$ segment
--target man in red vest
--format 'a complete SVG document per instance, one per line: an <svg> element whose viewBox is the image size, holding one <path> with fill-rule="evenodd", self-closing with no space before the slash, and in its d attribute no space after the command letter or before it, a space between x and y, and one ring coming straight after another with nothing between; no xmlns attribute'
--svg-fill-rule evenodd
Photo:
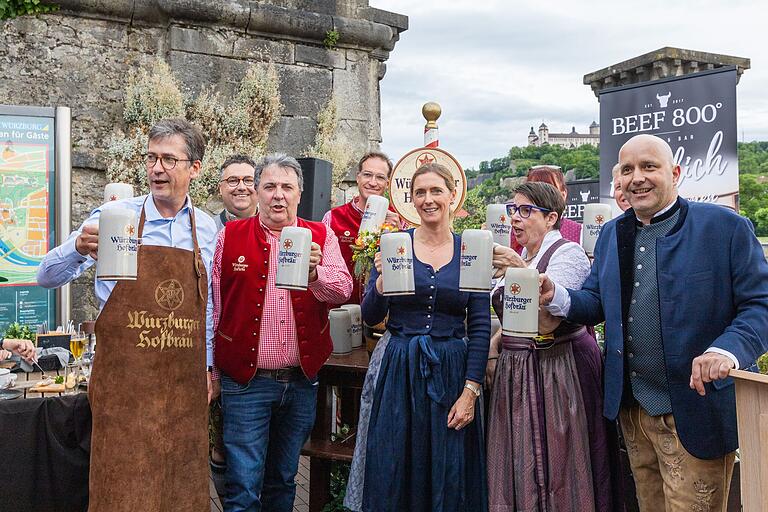
<svg viewBox="0 0 768 512"><path fill-rule="evenodd" d="M229 221L218 235L212 272L214 365L213 378L219 378L223 409L228 491L224 508L230 512L259 511L291 512L295 495L295 480L300 451L314 424L317 389L315 382L318 371L332 352L326 304L346 302L352 290L352 280L341 254L336 235L322 223L306 221L296 216L303 185L303 176L299 162L285 155L267 155L256 164L254 178L259 207L257 216L246 219ZM312 240L307 291L277 289L275 281L281 229L288 226L304 227L311 231Z"/></svg>
<svg viewBox="0 0 768 512"><path fill-rule="evenodd" d="M361 304L362 294L366 283L361 283L359 278L355 278L351 247L358 235L359 228L368 197L375 195L384 195L388 185L393 166L389 158L383 153L374 151L366 154L358 161L356 178L359 194L346 204L332 209L326 213L322 220L324 224L333 230L339 240L340 248L348 269L353 278L353 291L348 303ZM386 221L401 228L401 219L395 212L390 210L387 214Z"/></svg>

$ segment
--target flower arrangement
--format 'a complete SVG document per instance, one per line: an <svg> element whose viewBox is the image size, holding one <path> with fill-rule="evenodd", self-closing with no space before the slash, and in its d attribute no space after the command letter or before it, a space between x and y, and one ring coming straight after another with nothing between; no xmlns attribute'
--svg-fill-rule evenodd
<svg viewBox="0 0 768 512"><path fill-rule="evenodd" d="M400 231L398 227L392 224L386 222L381 225L379 232L365 231L360 232L355 241L351 246L353 253L352 258L355 265L354 270L355 276L359 278L368 274L373 266L375 254L379 251L380 239L382 234Z"/></svg>

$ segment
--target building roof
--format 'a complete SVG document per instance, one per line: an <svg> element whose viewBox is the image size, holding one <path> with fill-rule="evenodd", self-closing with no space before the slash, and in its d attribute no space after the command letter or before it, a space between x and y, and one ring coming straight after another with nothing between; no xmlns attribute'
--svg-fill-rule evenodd
<svg viewBox="0 0 768 512"><path fill-rule="evenodd" d="M595 134L584 134L572 132L570 133L550 133L549 136L551 138L556 138L560 137L565 138L598 138L599 136Z"/></svg>
<svg viewBox="0 0 768 512"><path fill-rule="evenodd" d="M596 123L597 122L593 120L593 121L590 125L589 127L591 128L595 128L600 126Z"/></svg>

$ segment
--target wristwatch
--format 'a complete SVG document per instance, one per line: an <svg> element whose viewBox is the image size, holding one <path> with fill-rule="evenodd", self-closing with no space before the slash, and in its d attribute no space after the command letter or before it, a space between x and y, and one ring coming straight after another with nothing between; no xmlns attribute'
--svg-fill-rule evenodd
<svg viewBox="0 0 768 512"><path fill-rule="evenodd" d="M481 392L480 388L475 386L475 385L469 383L465 383L464 388L468 389L474 393L476 397L480 397Z"/></svg>

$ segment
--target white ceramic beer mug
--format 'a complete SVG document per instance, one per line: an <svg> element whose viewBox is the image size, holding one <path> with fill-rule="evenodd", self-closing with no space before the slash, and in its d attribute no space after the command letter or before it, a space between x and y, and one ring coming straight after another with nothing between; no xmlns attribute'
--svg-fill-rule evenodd
<svg viewBox="0 0 768 512"><path fill-rule="evenodd" d="M104 203L134 197L134 193L132 185L124 183L110 183L105 186L104 193Z"/></svg>
<svg viewBox="0 0 768 512"><path fill-rule="evenodd" d="M99 218L97 274L98 280L137 280L137 258L139 241L137 237L138 231L136 211L121 208L111 208L101 211Z"/></svg>
<svg viewBox="0 0 768 512"><path fill-rule="evenodd" d="M492 262L493 258L493 235L489 230L465 229L461 236L461 245L459 291L468 292L490 292L493 270Z"/></svg>
<svg viewBox="0 0 768 512"><path fill-rule="evenodd" d="M415 288L412 241L409 233L399 232L386 233L381 236L380 241L383 287L383 295L391 296L398 295L415 295Z"/></svg>
<svg viewBox="0 0 768 512"><path fill-rule="evenodd" d="M612 212L610 204L596 203L591 203L584 206L583 215L583 223L581 233L581 244L588 256L592 257L597 240L603 227L612 217Z"/></svg>
<svg viewBox="0 0 768 512"><path fill-rule="evenodd" d="M375 195L368 197L361 221L359 230L360 234L364 231L375 233L381 232L381 225L385 222L387 212L389 205L389 201L386 197Z"/></svg>
<svg viewBox="0 0 768 512"><path fill-rule="evenodd" d="M281 232L275 286L279 288L305 291L308 285L309 263L312 239L310 230L306 228L289 226L283 228Z"/></svg>
<svg viewBox="0 0 768 512"><path fill-rule="evenodd" d="M486 225L493 235L493 242L506 247L511 247L511 220L507 213L506 205L502 204L488 204L486 211Z"/></svg>
<svg viewBox="0 0 768 512"><path fill-rule="evenodd" d="M350 311L343 308L334 308L329 311L329 315L330 333L333 345L332 353L337 354L346 354L352 351L352 347L351 328L352 324Z"/></svg>
<svg viewBox="0 0 768 512"><path fill-rule="evenodd" d="M539 273L537 269L519 268L507 268L504 280L502 334L510 336L534 338L538 335L539 287Z"/></svg>
<svg viewBox="0 0 768 512"><path fill-rule="evenodd" d="M362 346L362 330L361 307L357 304L347 304L340 307L347 310L350 312L351 324L351 333L352 347L353 349Z"/></svg>

